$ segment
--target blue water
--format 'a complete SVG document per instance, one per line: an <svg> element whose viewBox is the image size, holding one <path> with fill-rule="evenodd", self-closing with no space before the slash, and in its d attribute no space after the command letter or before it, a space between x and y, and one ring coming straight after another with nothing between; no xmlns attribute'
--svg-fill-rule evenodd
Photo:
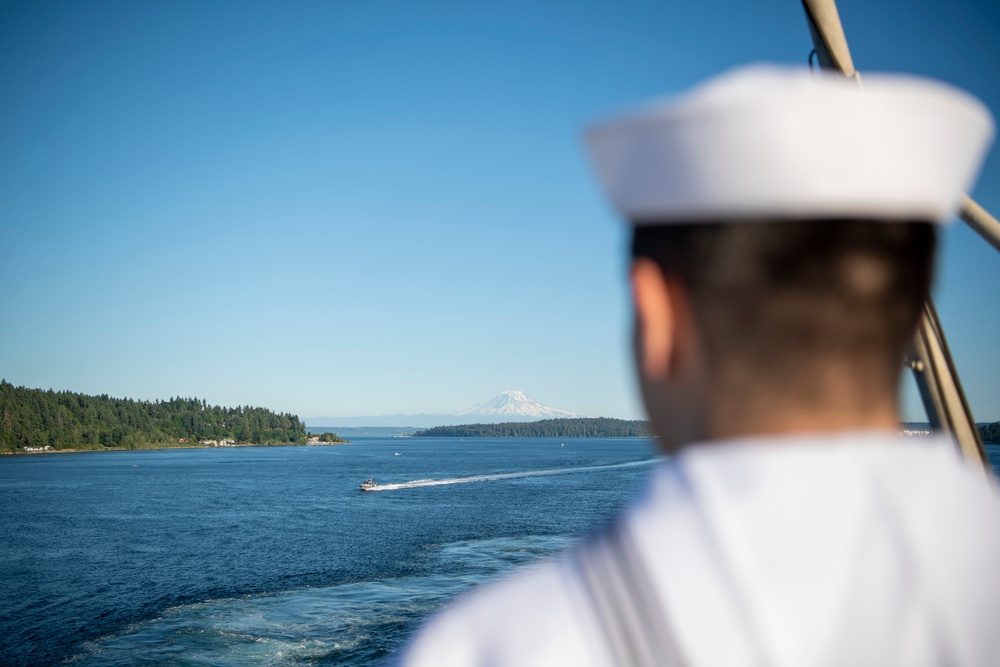
<svg viewBox="0 0 1000 667"><path fill-rule="evenodd" d="M654 453L648 440L355 438L355 443L333 447L244 448L90 453L0 457L0 664L147 665L363 665L384 663L430 613L469 588L564 548L589 528L609 517L640 489L652 466ZM361 494L358 483L373 475L385 490Z"/></svg>

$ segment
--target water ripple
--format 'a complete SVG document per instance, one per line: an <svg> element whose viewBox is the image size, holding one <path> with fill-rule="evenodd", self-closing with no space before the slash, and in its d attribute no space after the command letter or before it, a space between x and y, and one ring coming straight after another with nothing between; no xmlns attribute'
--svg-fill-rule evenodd
<svg viewBox="0 0 1000 667"><path fill-rule="evenodd" d="M234 665L251 664L271 666L378 663L400 647L417 623L440 606L474 587L523 565L556 552L572 542L568 536L523 536L519 537L460 541L436 546L427 552L426 574L346 583L334 586L288 590L272 594L213 600L169 608L153 620L133 625L124 632L87 643L82 651L69 662L90 667L107 667L129 665Z"/></svg>

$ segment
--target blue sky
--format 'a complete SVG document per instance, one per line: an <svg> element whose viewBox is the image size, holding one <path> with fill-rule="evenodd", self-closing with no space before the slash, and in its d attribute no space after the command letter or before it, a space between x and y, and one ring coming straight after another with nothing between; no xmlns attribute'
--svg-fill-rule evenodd
<svg viewBox="0 0 1000 667"><path fill-rule="evenodd" d="M9 3L0 6L0 375L14 384L150 399L195 395L217 404L254 404L306 416L455 411L514 387L553 407L591 415L640 417L629 361L623 229L598 192L579 139L586 122L657 95L676 92L729 67L752 61L804 63L811 47L800 4L789 2L621 2ZM943 78L971 91L1000 113L1000 10L994 2L840 1L839 6L856 64L862 71L903 70ZM937 294L939 310L977 419L1000 420L1000 256L959 223L946 232ZM1000 152L993 150L975 195L987 208L1000 213Z"/></svg>

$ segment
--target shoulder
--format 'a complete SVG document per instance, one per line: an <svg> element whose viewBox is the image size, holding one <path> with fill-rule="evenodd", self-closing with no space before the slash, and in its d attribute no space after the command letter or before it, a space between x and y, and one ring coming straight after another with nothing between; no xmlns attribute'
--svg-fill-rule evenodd
<svg viewBox="0 0 1000 667"><path fill-rule="evenodd" d="M953 445L944 438L936 438L920 445L899 448L884 468L881 477L886 494L895 498L899 514L905 516L913 538L929 551L940 550L953 556L989 553L992 559L1000 548L1000 499L989 467L985 472L969 467Z"/></svg>
<svg viewBox="0 0 1000 667"><path fill-rule="evenodd" d="M723 567L743 590L743 604L753 619L769 619L773 627L761 632L761 646L796 657L789 663L810 664L822 647L835 645L839 658L830 664L914 664L914 655L948 655L955 664L991 664L1000 646L1000 637L986 619L1000 618L1000 500L988 474L968 467L947 438L903 440L882 434L849 433L819 437L771 438L741 443L741 447L705 448L685 455L684 472L698 498L707 529L725 546Z"/></svg>
<svg viewBox="0 0 1000 667"><path fill-rule="evenodd" d="M601 645L592 646L597 631L570 557L566 556L530 568L513 576L474 592L454 603L421 630L406 651L400 663L412 667L462 665L591 665L606 662L596 657Z"/></svg>

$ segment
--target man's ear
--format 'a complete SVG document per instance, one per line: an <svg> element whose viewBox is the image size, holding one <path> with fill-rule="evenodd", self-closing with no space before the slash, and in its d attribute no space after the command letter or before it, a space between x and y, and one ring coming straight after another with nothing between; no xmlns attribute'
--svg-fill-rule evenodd
<svg viewBox="0 0 1000 667"><path fill-rule="evenodd" d="M677 305L665 278L656 263L647 258L638 258L632 263L630 277L632 296L636 316L635 327L636 363L641 374L647 379L653 381L663 380L671 373L678 331Z"/></svg>

